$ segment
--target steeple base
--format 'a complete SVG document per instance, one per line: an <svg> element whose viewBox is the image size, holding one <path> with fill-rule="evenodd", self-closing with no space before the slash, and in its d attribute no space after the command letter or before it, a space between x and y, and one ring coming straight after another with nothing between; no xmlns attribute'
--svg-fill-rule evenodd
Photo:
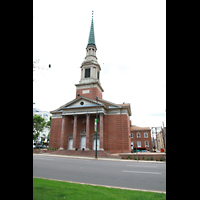
<svg viewBox="0 0 200 200"><path fill-rule="evenodd" d="M95 100L96 100L95 97L99 97L97 98L102 99L102 92L104 91L102 87L101 86L98 82L93 82L95 83L85 84L76 84L76 98L78 98L80 96L85 96L83 97L89 98ZM77 95L79 94L79 96Z"/></svg>

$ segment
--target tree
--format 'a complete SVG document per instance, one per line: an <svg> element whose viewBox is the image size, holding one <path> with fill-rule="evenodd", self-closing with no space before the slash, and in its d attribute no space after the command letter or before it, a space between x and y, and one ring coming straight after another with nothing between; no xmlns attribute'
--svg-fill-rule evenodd
<svg viewBox="0 0 200 200"><path fill-rule="evenodd" d="M37 139L39 135L43 130L46 125L45 119L41 117L40 116L35 114L33 117L33 140L36 140Z"/></svg>
<svg viewBox="0 0 200 200"><path fill-rule="evenodd" d="M50 115L50 120L46 123L46 127L49 128L51 127L51 117Z"/></svg>

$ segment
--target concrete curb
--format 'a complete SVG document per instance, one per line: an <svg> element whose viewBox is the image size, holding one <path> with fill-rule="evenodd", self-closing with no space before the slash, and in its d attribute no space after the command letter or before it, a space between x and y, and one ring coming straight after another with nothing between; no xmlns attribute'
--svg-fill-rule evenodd
<svg viewBox="0 0 200 200"><path fill-rule="evenodd" d="M94 186L98 186L110 188L120 189L131 190L139 191L150 192L158 193L162 193L166 194L166 192L164 191L146 190L142 189L129 188L121 187L112 186L102 185L95 184L85 183L77 182L69 181L54 179L50 179L46 178L38 177L33 176L33 178L37 178L49 180L53 180L58 181L71 183L82 184Z"/></svg>
<svg viewBox="0 0 200 200"><path fill-rule="evenodd" d="M114 161L129 162L140 162L151 163L166 164L166 161L153 161L137 160L127 160L123 159L111 158L97 158L97 159L93 157L82 157L78 156L62 155L53 154L43 153L39 154L35 153L32 154L35 155L44 156L59 157L70 158L79 159L83 159L98 160L103 160Z"/></svg>

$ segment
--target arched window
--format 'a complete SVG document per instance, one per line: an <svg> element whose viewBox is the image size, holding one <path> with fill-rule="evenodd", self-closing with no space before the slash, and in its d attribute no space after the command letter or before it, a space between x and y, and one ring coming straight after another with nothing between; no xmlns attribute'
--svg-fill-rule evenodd
<svg viewBox="0 0 200 200"><path fill-rule="evenodd" d="M148 133L146 131L144 134L144 138L148 138Z"/></svg>

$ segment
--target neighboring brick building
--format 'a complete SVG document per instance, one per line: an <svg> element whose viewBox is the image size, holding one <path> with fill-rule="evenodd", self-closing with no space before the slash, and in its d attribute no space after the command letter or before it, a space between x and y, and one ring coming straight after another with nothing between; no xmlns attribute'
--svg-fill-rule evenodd
<svg viewBox="0 0 200 200"><path fill-rule="evenodd" d="M96 53L97 49L95 43L93 21L93 17L92 19L90 33L87 47L86 48L86 56L81 65L81 78L78 84L76 84L76 98L55 110L51 111L52 115L49 148L69 149L71 150L84 148L86 150L95 149L96 134L94 129L97 107L98 104L98 116L97 130L98 134L97 147L98 150L105 150L112 153L131 152L130 124L131 108L129 103L117 104L107 101L102 98L102 93L104 91L100 83L100 74L101 68L97 60ZM98 97L98 102L97 102L96 97Z"/></svg>
<svg viewBox="0 0 200 200"><path fill-rule="evenodd" d="M145 150L152 151L151 149L152 145L151 138L151 131L150 127L145 127L133 126L133 124L130 128L131 132L131 150L136 150L136 146L137 146L137 150Z"/></svg>

